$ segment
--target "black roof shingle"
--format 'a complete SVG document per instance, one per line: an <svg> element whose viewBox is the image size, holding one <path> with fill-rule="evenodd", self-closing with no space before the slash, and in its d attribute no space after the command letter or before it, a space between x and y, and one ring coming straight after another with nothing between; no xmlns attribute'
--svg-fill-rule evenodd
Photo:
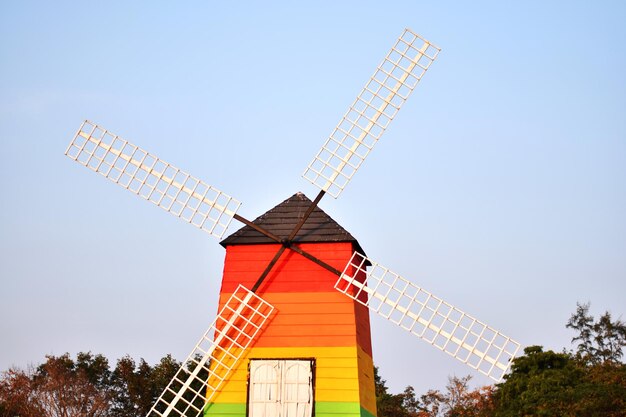
<svg viewBox="0 0 626 417"><path fill-rule="evenodd" d="M298 192L254 220L253 223L281 238L286 238L291 232L313 202L302 193ZM357 240L347 231L317 206L315 208L292 242L299 243L338 242L353 242L357 251L364 253ZM246 225L220 242L221 246L235 245L276 243L275 241Z"/></svg>

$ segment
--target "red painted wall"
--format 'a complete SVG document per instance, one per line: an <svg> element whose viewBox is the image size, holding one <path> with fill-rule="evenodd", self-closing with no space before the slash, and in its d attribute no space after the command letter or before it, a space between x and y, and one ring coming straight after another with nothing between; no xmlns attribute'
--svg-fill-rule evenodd
<svg viewBox="0 0 626 417"><path fill-rule="evenodd" d="M275 316L254 344L258 347L321 346L359 346L371 357L371 340L368 309L334 289L337 276L293 251L286 250L256 293L277 308ZM261 245L235 245L227 247L222 286L220 294L220 307L240 283L250 289L281 246L277 244L265 244ZM341 271L350 259L354 250L352 243L345 242L335 243L324 242L299 244L301 248Z"/></svg>

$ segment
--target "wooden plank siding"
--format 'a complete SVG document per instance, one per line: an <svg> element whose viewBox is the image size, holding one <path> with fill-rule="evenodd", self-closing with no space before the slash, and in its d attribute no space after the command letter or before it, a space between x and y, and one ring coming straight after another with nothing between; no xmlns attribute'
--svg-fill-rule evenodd
<svg viewBox="0 0 626 417"><path fill-rule="evenodd" d="M301 359L308 358L315 359L315 416L361 416L376 417L376 412L369 314L368 309L334 289L337 276L307 259L292 251L286 250L260 288L257 294L275 307L275 312L266 327L253 343L207 409L205 416L245 416L247 396L248 366L251 359ZM256 245L227 245L220 301L220 309L239 283L251 288L280 247L276 244L260 244ZM323 260L341 271L352 255L356 244L352 242L298 243L304 250Z"/></svg>

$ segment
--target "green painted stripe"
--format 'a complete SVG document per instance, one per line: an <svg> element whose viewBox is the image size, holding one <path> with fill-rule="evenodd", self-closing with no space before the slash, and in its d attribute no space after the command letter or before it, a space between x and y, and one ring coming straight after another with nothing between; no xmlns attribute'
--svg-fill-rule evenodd
<svg viewBox="0 0 626 417"><path fill-rule="evenodd" d="M376 415L371 413L367 410L361 407L361 417L376 417Z"/></svg>
<svg viewBox="0 0 626 417"><path fill-rule="evenodd" d="M376 417L376 415L363 408L359 403L353 402L316 402L315 407L315 413L316 417L335 417L338 415L360 417Z"/></svg>
<svg viewBox="0 0 626 417"><path fill-rule="evenodd" d="M322 417L323 415L327 415L338 414L360 416L360 410L361 408L359 402L315 402L315 413L317 417Z"/></svg>
<svg viewBox="0 0 626 417"><path fill-rule="evenodd" d="M246 413L246 403L212 403L205 406L204 416L236 416L245 417Z"/></svg>

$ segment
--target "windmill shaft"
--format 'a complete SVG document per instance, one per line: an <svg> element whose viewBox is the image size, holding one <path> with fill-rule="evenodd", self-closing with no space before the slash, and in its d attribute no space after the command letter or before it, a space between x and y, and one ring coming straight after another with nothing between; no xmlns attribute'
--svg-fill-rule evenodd
<svg viewBox="0 0 626 417"><path fill-rule="evenodd" d="M341 271L333 267L327 263L296 246L291 246L288 248L308 259L338 276L341 276Z"/></svg>
<svg viewBox="0 0 626 417"><path fill-rule="evenodd" d="M278 243L281 243L281 238L277 236L256 224L246 219L238 214L234 214L233 218L243 223L270 238Z"/></svg>
<svg viewBox="0 0 626 417"><path fill-rule="evenodd" d="M233 218L243 223L273 240L279 243L289 246L294 238L308 219L313 211L317 206L322 197L325 195L325 191L320 191L317 196L298 223L286 239L283 239L279 237L258 225L246 219L240 215L235 213Z"/></svg>
<svg viewBox="0 0 626 417"><path fill-rule="evenodd" d="M290 243L287 244L288 248L308 259L338 276L341 276L341 271L335 268L313 255L305 251L299 247L291 244L295 242L288 241L284 241L279 237L270 232L256 224L244 218L238 214L234 214L233 218L251 227L255 230L263 234L278 243L285 244L288 242Z"/></svg>
<svg viewBox="0 0 626 417"><path fill-rule="evenodd" d="M292 246L292 240L298 233L302 227L306 222L320 201L326 193L324 190L321 190L309 206L301 219L291 232L287 238L282 239L270 232L237 214L232 217L242 222L270 238L274 240L282 245L278 251L257 280L251 291L256 292L264 280L271 271L276 263L282 255L286 248L290 249L337 275L341 275L341 272L323 261L299 248Z"/></svg>
<svg viewBox="0 0 626 417"><path fill-rule="evenodd" d="M257 293L256 292L264 280L271 271L273 267L279 259L282 254L285 250L286 248L285 246L281 246L275 255L261 275L257 280L255 284L251 290L253 293Z"/></svg>

